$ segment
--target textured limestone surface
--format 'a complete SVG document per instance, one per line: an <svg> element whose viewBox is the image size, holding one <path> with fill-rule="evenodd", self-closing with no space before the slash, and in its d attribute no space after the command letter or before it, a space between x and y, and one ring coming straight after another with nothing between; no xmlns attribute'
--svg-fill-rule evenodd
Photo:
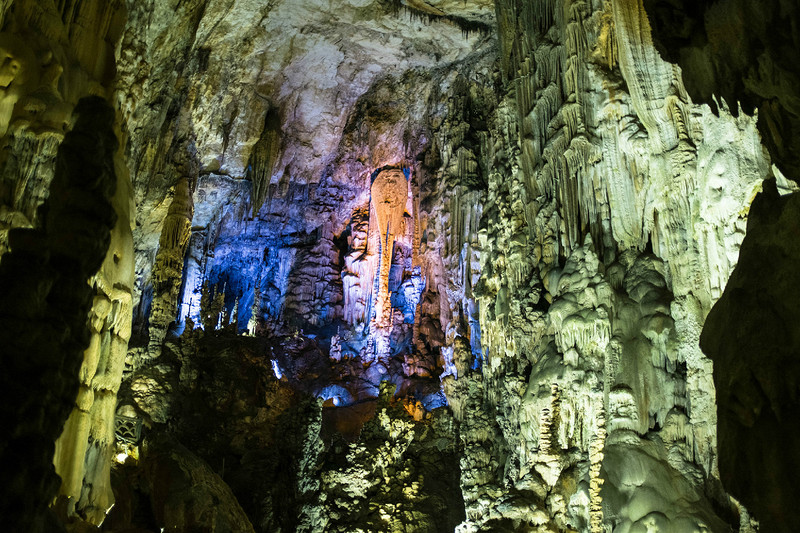
<svg viewBox="0 0 800 533"><path fill-rule="evenodd" d="M787 177L795 181L800 177L798 170L800 147L800 101L797 81L800 75L796 51L793 47L800 37L800 9L796 2L781 0L758 1L754 0L727 0L715 2L704 0L698 2L645 0L644 4L651 15L657 47L665 57L681 66L688 91L694 100L714 106L721 100L729 103L735 113L737 106L750 115L757 110L759 134L773 161Z"/></svg>
<svg viewBox="0 0 800 533"><path fill-rule="evenodd" d="M783 195L796 189L796 184L785 179L784 175L797 181L798 128L798 65L795 52L786 43L798 41L798 8L793 2L728 1L715 3L699 2L690 8L658 2L646 2L654 17L655 34L660 51L680 64L691 96L699 101L710 101L717 95L728 101L740 101L745 112L758 112L759 133L772 158L775 181L754 201L753 215L748 222L748 236L742 246L742 267L735 270L723 296L713 310L702 336L703 349L714 359L718 398L720 475L725 487L759 516L765 530L790 532L794 527L787 498L786 482L798 475L798 464L786 456L786 451L796 449L795 425L782 415L796 402L792 390L798 378L796 356L790 355L795 338L791 320L798 310L790 286L793 274L784 266L797 260L797 252L781 232L794 227L797 215L796 200L778 201L773 186Z"/></svg>
<svg viewBox="0 0 800 533"><path fill-rule="evenodd" d="M114 412L131 330L133 285L132 191L126 164L116 144L106 140L102 151L95 147L89 130L118 132L117 123L84 118L83 130L72 144L85 151L75 163L60 162L56 153L67 143L65 134L77 128L73 111L80 98L90 95L111 98L115 75L116 47L126 21L126 5L120 0L79 2L4 2L0 10L0 48L3 60L0 76L0 255L8 250L14 232L21 228L42 229L46 223L41 206L51 192L65 196L53 200L79 202L81 211L93 211L88 184L95 166L100 165L116 182L111 204L116 217L101 267L88 273L93 296L90 317L63 317L77 326L87 323L91 338L83 355L78 375L72 375L71 355L64 355L67 378L80 380L80 389L64 396L63 401L73 409L65 423L55 417L52 422L60 431L53 462L61 481L59 505L65 514L99 524L114 501L110 484L111 450L114 444ZM95 223L87 223L87 229L71 232L69 224L62 230L68 233L61 245L81 250L95 230L101 239L107 238ZM86 182L68 194L84 194L86 198L71 198L53 180L67 169L77 174L86 173ZM78 330L64 334L78 336ZM60 357L56 349L50 357ZM11 379L26 380L12 374ZM74 214L78 225L82 218ZM53 384L54 391L62 386Z"/></svg>
<svg viewBox="0 0 800 533"><path fill-rule="evenodd" d="M386 383L382 386L374 415L365 425L357 443L336 442L302 473L301 483L313 483L318 495L303 506L298 531L324 531L339 532L362 531L417 531L424 532L451 531L464 517L464 507L458 489L458 444L454 436L455 430L453 417L442 407L425 422L409 417L402 402L393 400L394 386Z"/></svg>
<svg viewBox="0 0 800 533"><path fill-rule="evenodd" d="M795 196L781 199L768 177L784 192L794 190L796 100L793 63L779 57L794 40L795 7L776 0L759 10L746 0L719 0L718 4L635 0L144 0L127 2L0 0L0 272L10 269L8 320L40 322L64 308L52 331L53 353L40 361L48 396L16 392L33 381L17 354L7 381L32 414L0 449L4 462L30 442L48 461L19 466L18 482L33 484L28 497L12 486L18 514L44 523L57 516L67 531L315 531L545 531L552 532L731 531L782 530L796 466L778 456L745 454L760 432L797 449L791 416L796 394L793 352ZM107 209L59 183L61 150L80 151L89 177L99 164L109 181ZM97 131L69 118L81 95L102 95L116 106L102 121L122 142L88 155L70 135L90 142ZM46 242L66 254L108 241L66 289L47 281L62 273L34 252ZM100 209L103 220L69 238L72 222L53 229L48 197ZM50 290L86 291L85 305L40 310ZM771 486L755 476L787 466ZM20 253L39 266L24 274ZM745 36L743 19L752 16L756 31Z"/></svg>
<svg viewBox="0 0 800 533"><path fill-rule="evenodd" d="M53 467L55 444L78 395L79 406L90 415L82 424L100 440L110 438L105 429L109 409L102 400L92 400L93 388L87 388L79 373L85 366L85 353L92 350L87 318L96 312L94 288L89 282L103 265L117 218L112 201L118 183L113 161L119 143L113 131L114 115L112 107L100 96L80 99L75 109L76 124L64 137L56 155L56 169L51 188L52 196L39 208L40 228L14 228L9 233L9 250L0 264L1 303L0 336L6 368L2 375L2 417L4 430L0 442L4 480L2 488L2 512L9 530L39 532L58 530L47 507L58 496L60 481ZM89 500L106 506L99 511L102 516L109 505L110 488L106 490L110 458L105 456L88 467L90 479L100 484ZM75 459L82 462L85 457L67 453L59 464L61 474ZM78 450L86 449L86 434L68 440ZM113 413L115 396L103 388L100 393L113 398L109 410ZM89 504L88 521L92 522L97 509ZM106 423L96 424L97 417Z"/></svg>
<svg viewBox="0 0 800 533"><path fill-rule="evenodd" d="M788 514L793 502L789 486L800 468L797 455L786 451L795 449L800 439L796 419L798 409L797 382L798 376L797 333L791 325L797 316L795 259L800 253L794 235L800 225L800 198L795 194L781 198L773 182L764 184L765 190L754 200L748 227L748 236L742 246L740 261L719 301L710 314L700 342L715 364L715 383L718 389L719 447L720 474L726 488L756 513L767 531L789 531L794 527Z"/></svg>
<svg viewBox="0 0 800 533"><path fill-rule="evenodd" d="M717 471L714 391L710 361L699 350L698 339L706 314L719 295L736 261L749 202L769 169L752 119L722 113L717 117L706 107L693 105L683 87L678 68L663 61L653 46L646 12L638 1L537 3L521 15L515 2L498 2L501 69L513 92L497 104L498 139L487 153L488 185L482 208L481 229L461 241L465 247L479 249L480 276L473 291L479 305L482 355L454 349L454 357L480 358L481 374L448 379L444 388L461 423L461 436L494 450L462 458L462 488L468 508L464 531L496 527L586 530L701 527L722 532L726 521L738 527L737 505L721 492ZM621 429L629 432L625 445L641 446L643 453L622 453L614 440ZM694 516L679 508L682 498L693 502ZM633 494L649 491L662 495L631 501ZM679 485L666 481L676 475L683 479Z"/></svg>

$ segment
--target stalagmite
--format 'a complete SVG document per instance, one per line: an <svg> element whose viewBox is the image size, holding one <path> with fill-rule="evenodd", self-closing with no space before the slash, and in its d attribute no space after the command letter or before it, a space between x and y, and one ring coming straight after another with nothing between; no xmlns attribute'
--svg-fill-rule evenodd
<svg viewBox="0 0 800 533"><path fill-rule="evenodd" d="M117 186L113 204L118 219L111 233L110 246L99 272L91 279L95 294L89 321L92 335L89 347L85 352L79 376L81 383L76 404L56 444L54 462L56 471L62 479L59 495L67 498L68 513L79 514L92 524L101 525L108 510L114 503L110 477L110 468L115 441L114 426L118 390L121 384L129 340L131 335L132 309L131 305L134 277L133 245L130 210L132 191L125 167L117 163Z"/></svg>
<svg viewBox="0 0 800 533"><path fill-rule="evenodd" d="M391 323L389 293L389 273L391 266L395 237L399 234L403 233L405 228L404 217L408 195L408 180L401 169L382 170L375 179L371 187L371 204L376 216L380 238L380 266L378 274L378 289L375 306L375 323L380 327L386 327Z"/></svg>
<svg viewBox="0 0 800 533"><path fill-rule="evenodd" d="M178 307L178 299L186 251L191 235L191 225L193 205L189 180L181 177L175 187L172 200L161 233L158 252L153 270L154 295L149 323L149 343L147 357L151 359L158 356L169 325L175 320Z"/></svg>
<svg viewBox="0 0 800 533"><path fill-rule="evenodd" d="M603 513L601 488L604 481L600 474L603 458L603 451L605 444L607 434L605 426L605 414L603 409L601 408L595 421L596 425L596 433L592 440L589 450L590 463L589 482L590 507L589 511L590 515L590 527L592 533L602 533L606 530L603 525Z"/></svg>

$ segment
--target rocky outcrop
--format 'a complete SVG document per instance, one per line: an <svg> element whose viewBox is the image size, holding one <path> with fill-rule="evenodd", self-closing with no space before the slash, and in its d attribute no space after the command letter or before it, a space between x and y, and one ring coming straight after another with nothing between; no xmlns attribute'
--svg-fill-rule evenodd
<svg viewBox="0 0 800 533"><path fill-rule="evenodd" d="M720 474L725 487L753 512L766 531L791 531L793 524L789 513L793 500L793 480L800 467L796 454L786 452L800 447L800 436L793 414L798 410L797 386L798 364L795 329L791 325L797 314L795 258L800 254L794 234L798 226L798 195L780 197L773 182L765 182L765 190L757 196L751 209L747 236L740 252L740 260L729 281L724 293L709 315L701 337L702 347L714 361L714 378L717 390Z"/></svg>
<svg viewBox="0 0 800 533"><path fill-rule="evenodd" d="M59 148L50 198L39 210L42 229L14 229L9 234L10 251L0 264L0 283L2 287L2 340L7 368L3 373L3 418L6 429L0 448L5 476L2 499L4 517L11 530L46 531L57 527L47 523L47 507L57 494L59 481L53 470L54 444L66 421L79 390L79 370L91 338L87 320L93 307L94 290L87 282L98 272L108 249L116 219L112 201L117 183L113 157L119 145L113 131L114 111L102 98L94 97L81 100L75 110L76 123ZM86 405L86 390L79 402Z"/></svg>
<svg viewBox="0 0 800 533"><path fill-rule="evenodd" d="M792 426L782 421L785 398L779 408L775 398L784 398L796 376L795 365L785 354L792 344L790 326L776 332L775 324L788 324L796 310L788 291L772 292L792 276L780 266L798 256L789 245L781 242L776 224L793 224L793 200L777 200L775 184L782 195L797 188L785 178L797 181L798 133L798 67L787 47L789 42L797 42L798 7L789 2L722 1L718 2L674 3L644 1L653 22L656 44L664 57L681 65L688 92L696 100L715 106L719 101L728 102L733 109L758 116L759 134L772 159L775 180L754 202L741 255L742 268L735 270L723 296L711 312L701 340L704 349L714 360L714 372L718 395L720 475L727 490L752 510L767 530L784 531L792 528L787 505L793 491L782 476L796 476L798 466L776 457L797 446Z"/></svg>
<svg viewBox="0 0 800 533"><path fill-rule="evenodd" d="M463 518L463 504L457 489L459 474L457 463L458 450L454 434L456 430L451 416L442 408L423 421L415 421L403 407L402 402L393 400L394 386L384 381L374 416L364 427L356 444L335 443L319 460L317 467L302 473L311 479L300 478L301 485L314 479L317 490L316 501L305 505L297 531L319 532L374 531L417 531L424 532L451 531Z"/></svg>
<svg viewBox="0 0 800 533"><path fill-rule="evenodd" d="M246 515L228 487L212 469L188 450L175 442L150 442L145 453L146 460L142 466L151 485L154 516L157 522L165 529L180 531L201 531L216 532L239 531L243 533L255 532Z"/></svg>

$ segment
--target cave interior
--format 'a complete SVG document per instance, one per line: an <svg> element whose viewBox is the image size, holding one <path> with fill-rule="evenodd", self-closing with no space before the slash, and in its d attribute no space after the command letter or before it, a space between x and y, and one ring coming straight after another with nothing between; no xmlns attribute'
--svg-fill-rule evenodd
<svg viewBox="0 0 800 533"><path fill-rule="evenodd" d="M793 0L0 0L0 472L0 515L6 531L40 533L514 532L639 533L795 532L800 446L800 6Z"/></svg>

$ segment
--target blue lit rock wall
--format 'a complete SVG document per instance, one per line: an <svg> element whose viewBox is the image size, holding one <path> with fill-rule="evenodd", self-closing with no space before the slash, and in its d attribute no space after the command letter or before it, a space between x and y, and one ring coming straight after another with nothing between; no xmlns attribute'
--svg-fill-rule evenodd
<svg viewBox="0 0 800 533"><path fill-rule="evenodd" d="M446 304L445 316L454 313L440 295L448 294L439 250L434 244L435 230L425 227L421 217L430 218L425 206L434 206L445 182L423 162L431 134L424 123L414 123L406 108L413 105L424 109L437 101L417 102L409 91L406 107L386 98L395 98L386 88L421 84L431 90L430 75L386 79L356 103L363 113L352 116L344 131L341 151L319 183L298 184L281 180L270 185L260 211L252 215L251 182L214 173L199 175L193 195L194 209L174 333L180 334L189 323L194 327L235 328L239 333L283 337L302 335L329 356L331 364L350 376L354 364L364 364L363 376L346 385L349 399L375 398L379 382L388 379L397 384L399 394L417 396L428 409L445 403L438 380L445 363L440 350L444 339L440 316ZM390 167L403 171L409 186L401 230L394 237L387 278L391 311L388 326L375 333L376 299L379 276L380 242L375 208L369 194L369 185L384 165L368 166L362 161L372 145ZM282 373L293 366L287 361L275 361ZM376 115L372 109L389 107L394 113ZM430 107L432 113L445 114L453 110ZM420 155L408 157L415 149ZM405 131L396 131L399 122ZM427 182L421 193L419 184Z"/></svg>

